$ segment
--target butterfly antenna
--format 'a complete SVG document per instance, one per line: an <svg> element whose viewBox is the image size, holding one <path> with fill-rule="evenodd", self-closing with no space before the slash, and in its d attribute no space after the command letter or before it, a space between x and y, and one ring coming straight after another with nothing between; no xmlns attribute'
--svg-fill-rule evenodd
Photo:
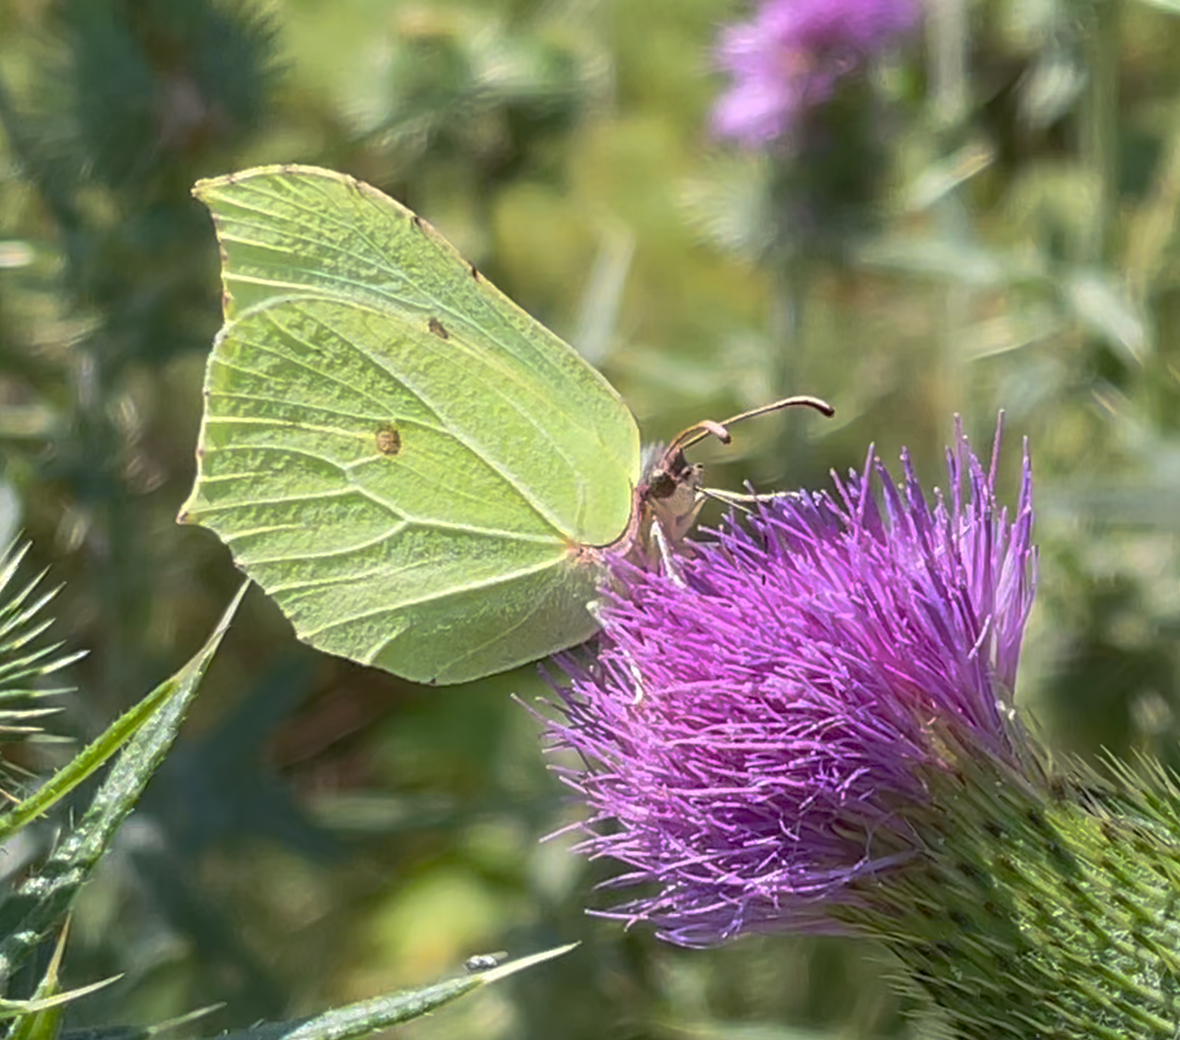
<svg viewBox="0 0 1180 1040"><path fill-rule="evenodd" d="M719 423L707 420L698 423L679 434L671 443L670 449L678 448L684 450L699 442L709 435L713 435L727 445L731 440L731 436L727 428L731 425L766 414L795 406L804 406L812 408L829 417L835 415L835 409L824 400L804 394L781 399L759 407L735 415Z"/></svg>
<svg viewBox="0 0 1180 1040"><path fill-rule="evenodd" d="M665 455L670 455L677 449L683 449L696 443L710 435L717 437L724 445L731 442L731 436L724 425L711 420L703 420L682 431L671 441L665 450Z"/></svg>

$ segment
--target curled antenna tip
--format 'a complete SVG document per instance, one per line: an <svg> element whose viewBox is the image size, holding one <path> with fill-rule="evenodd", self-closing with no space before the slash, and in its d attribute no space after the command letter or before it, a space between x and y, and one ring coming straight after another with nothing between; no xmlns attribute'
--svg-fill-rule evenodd
<svg viewBox="0 0 1180 1040"><path fill-rule="evenodd" d="M730 425L766 414L795 406L808 406L829 417L835 415L835 408L823 400L807 395L798 395L780 399L765 405L734 415L719 423L707 420L699 422L681 433L673 440L671 447L685 449L699 442L708 434L712 434L724 443L729 444L732 438L727 429Z"/></svg>

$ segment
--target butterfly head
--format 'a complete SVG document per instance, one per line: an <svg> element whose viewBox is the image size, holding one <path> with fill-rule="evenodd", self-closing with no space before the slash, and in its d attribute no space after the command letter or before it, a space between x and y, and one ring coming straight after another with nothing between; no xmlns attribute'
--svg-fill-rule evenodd
<svg viewBox="0 0 1180 1040"><path fill-rule="evenodd" d="M708 495L703 486L703 465L687 461L685 451L710 435L727 444L733 440L727 427L743 420L795 405L806 405L830 417L835 410L824 401L814 397L798 396L784 399L732 417L720 423L705 419L683 431L666 446L654 445L645 452L642 480L636 490L632 522L626 534L616 546L628 555L649 559L658 558L661 552L652 529L658 525L663 545L673 548L679 545L691 530Z"/></svg>

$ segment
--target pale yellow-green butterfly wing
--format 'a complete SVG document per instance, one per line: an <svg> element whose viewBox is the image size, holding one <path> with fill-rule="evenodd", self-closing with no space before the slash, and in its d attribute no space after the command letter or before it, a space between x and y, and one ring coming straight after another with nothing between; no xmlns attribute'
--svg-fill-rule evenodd
<svg viewBox="0 0 1180 1040"><path fill-rule="evenodd" d="M425 222L372 187L331 171L302 167L266 167L199 183L194 193L212 212L222 250L225 320L208 363L196 485L180 516L214 530L230 548L239 566L277 601L300 637L315 647L419 681L455 683L500 671L586 640L597 627L587 610L602 577L597 549L625 535L640 474L639 434L633 418L616 391L571 348L494 288Z"/></svg>

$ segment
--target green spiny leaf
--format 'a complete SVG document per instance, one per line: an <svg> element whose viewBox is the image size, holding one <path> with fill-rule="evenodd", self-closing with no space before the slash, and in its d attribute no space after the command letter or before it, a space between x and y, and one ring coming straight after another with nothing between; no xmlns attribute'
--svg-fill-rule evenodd
<svg viewBox="0 0 1180 1040"><path fill-rule="evenodd" d="M420 989L400 992L349 1005L310 1018L282 1023L270 1023L225 1035L220 1040L348 1040L365 1036L375 1031L393 1026L430 1013L442 1006L489 983L569 952L577 944L569 944L516 960L490 970L449 979Z"/></svg>
<svg viewBox="0 0 1180 1040"><path fill-rule="evenodd" d="M59 1032L62 1013L66 1004L111 984L115 977L67 992L61 992L59 988L59 973L69 927L63 929L49 965L32 999L24 1001L0 1000L0 1019L16 1018L5 1040L55 1040Z"/></svg>
<svg viewBox="0 0 1180 1040"><path fill-rule="evenodd" d="M204 647L182 668L145 699L151 708L126 713L80 756L90 752L89 769L81 768L69 775L76 785L78 772L88 775L124 741L126 745L77 828L70 832L45 863L0 906L0 979L9 977L16 966L33 951L47 931L58 925L81 887L109 847L120 824L133 809L147 783L172 744L187 709L246 589L243 585ZM25 802L14 811L26 822L43 809L38 802L31 811ZM129 724L128 715L137 716Z"/></svg>

